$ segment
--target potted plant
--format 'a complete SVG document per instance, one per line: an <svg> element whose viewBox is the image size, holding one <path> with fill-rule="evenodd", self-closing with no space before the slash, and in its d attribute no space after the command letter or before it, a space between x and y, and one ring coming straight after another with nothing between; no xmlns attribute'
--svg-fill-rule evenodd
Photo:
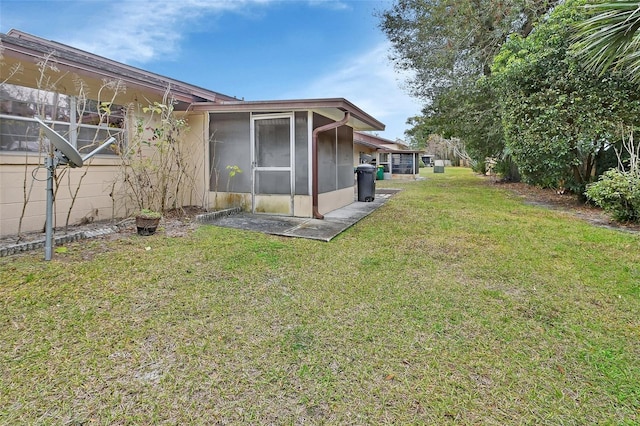
<svg viewBox="0 0 640 426"><path fill-rule="evenodd" d="M159 212L148 209L143 209L137 213L135 218L137 230L138 235L146 236L153 235L156 231L159 223L162 216Z"/></svg>

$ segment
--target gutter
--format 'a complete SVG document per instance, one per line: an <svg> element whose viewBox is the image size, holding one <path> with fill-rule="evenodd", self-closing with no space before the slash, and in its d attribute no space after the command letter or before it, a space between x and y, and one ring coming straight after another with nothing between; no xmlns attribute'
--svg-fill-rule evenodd
<svg viewBox="0 0 640 426"><path fill-rule="evenodd" d="M319 213L318 208L318 146L318 134L325 131L335 129L347 123L350 118L350 114L347 110L342 120L319 127L313 130L312 137L312 192L313 214L313 218L320 219L324 219L323 215Z"/></svg>

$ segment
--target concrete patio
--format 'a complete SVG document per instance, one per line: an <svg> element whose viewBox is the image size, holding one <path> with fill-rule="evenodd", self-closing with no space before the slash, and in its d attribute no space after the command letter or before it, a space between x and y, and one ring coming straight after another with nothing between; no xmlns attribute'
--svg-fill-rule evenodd
<svg viewBox="0 0 640 426"><path fill-rule="evenodd" d="M282 236L319 240L327 242L347 229L383 205L395 194L401 190L398 189L376 189L375 198L372 202L362 202L356 201L349 205L326 214L323 219L303 218L247 213L243 212L201 222L216 226L247 230Z"/></svg>

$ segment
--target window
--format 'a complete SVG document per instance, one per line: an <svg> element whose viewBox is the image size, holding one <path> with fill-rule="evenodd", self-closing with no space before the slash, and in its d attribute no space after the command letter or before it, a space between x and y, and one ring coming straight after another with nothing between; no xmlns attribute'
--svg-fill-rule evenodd
<svg viewBox="0 0 640 426"><path fill-rule="evenodd" d="M109 105L109 114L94 100L82 100L72 96L10 84L2 84L0 88L0 151L14 151L45 152L47 147L40 138L40 127L33 117L39 116L59 133L68 139L81 152L88 153L111 136L122 142L124 122L124 111L120 105ZM101 154L115 154L105 149ZM76 127L77 122L77 132L71 133L72 127Z"/></svg>

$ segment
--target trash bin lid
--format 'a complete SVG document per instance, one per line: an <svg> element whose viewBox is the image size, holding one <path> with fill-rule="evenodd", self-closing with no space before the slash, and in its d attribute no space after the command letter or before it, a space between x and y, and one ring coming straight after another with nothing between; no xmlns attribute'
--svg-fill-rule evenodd
<svg viewBox="0 0 640 426"><path fill-rule="evenodd" d="M377 168L370 164L361 164L357 166L358 171L359 170L373 170Z"/></svg>

